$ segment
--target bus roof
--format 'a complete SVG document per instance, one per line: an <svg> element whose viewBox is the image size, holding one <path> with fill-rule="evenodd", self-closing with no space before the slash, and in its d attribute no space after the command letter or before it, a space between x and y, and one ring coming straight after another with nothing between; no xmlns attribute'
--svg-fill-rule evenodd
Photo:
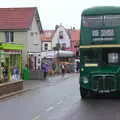
<svg viewBox="0 0 120 120"><path fill-rule="evenodd" d="M87 16L88 14L88 16L93 15L97 15L110 14L120 14L120 7L114 6L101 6L97 7L92 7L84 10L82 13L83 16Z"/></svg>

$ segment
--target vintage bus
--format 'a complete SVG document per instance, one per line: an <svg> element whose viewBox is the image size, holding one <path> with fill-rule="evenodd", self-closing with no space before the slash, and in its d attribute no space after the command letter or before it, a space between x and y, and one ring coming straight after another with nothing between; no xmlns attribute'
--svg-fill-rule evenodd
<svg viewBox="0 0 120 120"><path fill-rule="evenodd" d="M82 12L81 18L81 22L80 43L80 89L81 97L85 97L90 94L94 94L97 95L99 94L104 95L108 95L115 92L115 93L120 91L120 7L110 6L105 6L103 7L94 7L86 9Z"/></svg>

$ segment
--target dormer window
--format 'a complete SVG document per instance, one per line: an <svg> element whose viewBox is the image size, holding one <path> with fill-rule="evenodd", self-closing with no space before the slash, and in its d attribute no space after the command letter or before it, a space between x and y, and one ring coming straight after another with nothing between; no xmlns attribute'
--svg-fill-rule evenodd
<svg viewBox="0 0 120 120"><path fill-rule="evenodd" d="M59 34L59 39L63 39L63 31L60 31Z"/></svg>

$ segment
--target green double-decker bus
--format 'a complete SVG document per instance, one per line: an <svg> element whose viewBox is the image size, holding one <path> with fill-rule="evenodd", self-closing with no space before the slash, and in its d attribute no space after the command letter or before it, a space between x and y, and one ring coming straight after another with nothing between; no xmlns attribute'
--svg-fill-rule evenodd
<svg viewBox="0 0 120 120"><path fill-rule="evenodd" d="M80 40L80 89L81 97L85 97L90 94L94 94L97 95L99 94L104 95L108 95L112 93L115 93L120 91L120 7L110 6L106 6L102 7L95 7L86 9L82 12L81 19Z"/></svg>

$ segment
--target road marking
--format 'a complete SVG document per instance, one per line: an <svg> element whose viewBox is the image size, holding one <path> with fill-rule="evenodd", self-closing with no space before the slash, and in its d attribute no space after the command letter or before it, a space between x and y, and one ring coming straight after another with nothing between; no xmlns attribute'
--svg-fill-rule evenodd
<svg viewBox="0 0 120 120"><path fill-rule="evenodd" d="M61 100L58 102L56 103L59 105L63 103L63 101Z"/></svg>
<svg viewBox="0 0 120 120"><path fill-rule="evenodd" d="M40 120L40 115L38 115L31 120Z"/></svg>
<svg viewBox="0 0 120 120"><path fill-rule="evenodd" d="M52 107L47 108L46 111L47 112L49 112L53 110L55 108L51 106Z"/></svg>

